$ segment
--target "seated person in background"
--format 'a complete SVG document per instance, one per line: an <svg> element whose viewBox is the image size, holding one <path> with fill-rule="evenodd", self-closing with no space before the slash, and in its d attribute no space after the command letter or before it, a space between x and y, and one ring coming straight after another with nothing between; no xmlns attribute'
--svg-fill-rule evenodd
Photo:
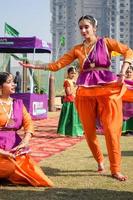
<svg viewBox="0 0 133 200"><path fill-rule="evenodd" d="M127 86L127 90L123 97L123 117L124 117L122 130L122 134L125 135L129 134L133 134L133 65L131 64L128 69L127 68L125 82Z"/></svg>
<svg viewBox="0 0 133 200"><path fill-rule="evenodd" d="M128 80L132 80L133 82L133 64L131 65L130 65L126 72L126 79Z"/></svg>
<svg viewBox="0 0 133 200"><path fill-rule="evenodd" d="M79 119L79 117L77 111L75 107L75 105L74 100L75 102L76 84L75 79L76 71L73 67L69 67L67 71L67 77L64 81L64 85L65 95L63 100L63 104L61 112L58 126L57 133L64 135L71 136L81 136L83 135L83 131L81 123Z"/></svg>
<svg viewBox="0 0 133 200"><path fill-rule="evenodd" d="M21 99L13 99L9 96L15 92L15 85L13 75L7 72L0 72L0 129L0 179L4 180L4 179L9 181L14 184L30 185L35 186L53 186L53 184L49 178L45 175L41 169L32 159L28 153L29 151L29 141L34 133L32 121L30 115L27 111ZM24 137L25 138L21 139L17 132L23 126L25 133Z"/></svg>

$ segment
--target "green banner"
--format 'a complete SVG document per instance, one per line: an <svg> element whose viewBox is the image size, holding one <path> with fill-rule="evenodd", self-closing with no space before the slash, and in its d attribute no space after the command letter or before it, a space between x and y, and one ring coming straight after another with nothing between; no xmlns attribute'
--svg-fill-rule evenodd
<svg viewBox="0 0 133 200"><path fill-rule="evenodd" d="M65 46L65 38L66 37L62 36L60 38L60 44L61 46Z"/></svg>
<svg viewBox="0 0 133 200"><path fill-rule="evenodd" d="M15 36L15 37L19 36L19 32L12 27L6 23L5 24L5 31L4 29L5 35L7 32L8 35Z"/></svg>

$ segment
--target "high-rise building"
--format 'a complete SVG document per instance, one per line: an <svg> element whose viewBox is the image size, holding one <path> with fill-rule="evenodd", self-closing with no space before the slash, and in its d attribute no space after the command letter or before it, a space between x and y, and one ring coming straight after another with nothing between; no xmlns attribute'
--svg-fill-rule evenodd
<svg viewBox="0 0 133 200"><path fill-rule="evenodd" d="M101 36L108 36L116 39L128 45L133 49L133 0L51 0L51 11L52 15L51 28L52 37L53 51L52 59L54 60L62 55L74 45L82 41L79 30L78 25L78 20L81 16L86 15L91 15L95 17L98 21L98 29L97 33ZM119 72L120 63L121 57L117 57L112 60L112 71ZM60 46L60 39L62 36L65 38L65 42L64 46ZM64 73L63 69L61 72L57 72L57 78L60 73L60 78L63 77L62 80L63 81L64 76L62 76Z"/></svg>
<svg viewBox="0 0 133 200"><path fill-rule="evenodd" d="M109 35L109 26L107 18L108 17L107 12L107 0L51 0L51 11L52 15L51 28L52 37L53 51L53 60L54 60L64 53L67 49L68 50L74 45L81 42L83 40L82 39L79 32L78 24L78 20L81 16L86 15L91 15L95 17L98 21L98 34L102 36L105 35ZM61 36L64 36L65 40L65 45L64 47L60 47L60 40Z"/></svg>
<svg viewBox="0 0 133 200"><path fill-rule="evenodd" d="M133 47L133 29L131 25L132 23L133 25L133 15L131 10L133 10L133 4L132 0L108 0L108 13L109 25L110 29L109 32L109 36L118 40L119 41L128 45L131 47ZM112 67L115 72L119 72L120 62L121 58L119 57L117 57L112 60Z"/></svg>
<svg viewBox="0 0 133 200"><path fill-rule="evenodd" d="M52 44L53 48L52 59L53 61L60 57L65 52L70 49L73 45L80 43L82 40L79 30L78 24L78 20L81 16L86 15L91 15L98 19L98 34L101 35L109 35L108 30L109 30L107 22L107 12L103 12L103 10L106 11L107 4L107 0L56 0L52 0L50 1L51 7L52 18L51 22ZM65 69L63 69L55 73L56 83L55 81L56 93L58 94L62 93L63 89L63 82L65 74ZM65 42L64 46L60 44L60 40L63 36L65 40Z"/></svg>
<svg viewBox="0 0 133 200"><path fill-rule="evenodd" d="M130 1L130 45L133 50L133 1L131 0Z"/></svg>
<svg viewBox="0 0 133 200"><path fill-rule="evenodd" d="M128 45L130 45L130 23L131 19L130 12L130 4L131 0L109 0L109 12L110 32L110 36L114 38L119 39L120 42L123 42L127 44Z"/></svg>

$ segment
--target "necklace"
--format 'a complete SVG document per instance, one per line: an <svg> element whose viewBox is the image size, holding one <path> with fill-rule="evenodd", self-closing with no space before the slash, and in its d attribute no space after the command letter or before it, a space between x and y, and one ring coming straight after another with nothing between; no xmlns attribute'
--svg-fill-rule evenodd
<svg viewBox="0 0 133 200"><path fill-rule="evenodd" d="M96 43L96 41L90 42L88 45L86 41L83 42L84 52L87 59L88 56L87 51L87 47L89 50L89 54L95 45Z"/></svg>
<svg viewBox="0 0 133 200"><path fill-rule="evenodd" d="M93 48L96 48L95 43L96 45L96 41L91 42L88 46L87 46L85 42L83 44L85 56L89 63L89 65L92 69L93 68L95 67L95 63L94 59L92 63L91 60L90 62L89 55ZM89 51L87 54L86 45L89 49Z"/></svg>
<svg viewBox="0 0 133 200"><path fill-rule="evenodd" d="M13 103L11 100L9 105L8 103L9 106L10 104L10 108L9 112L7 111L4 105L5 102L0 101L0 103L2 107L2 108L5 113L7 117L7 121L5 126L8 126L6 125L10 126L14 125L14 122L12 114L13 116Z"/></svg>
<svg viewBox="0 0 133 200"><path fill-rule="evenodd" d="M96 43L96 40L93 41L88 43L89 42L85 41L84 42L85 47L90 48Z"/></svg>
<svg viewBox="0 0 133 200"><path fill-rule="evenodd" d="M2 99L0 99L0 103L8 105L11 105L12 101L12 98L10 96L9 99L8 97L6 101Z"/></svg>

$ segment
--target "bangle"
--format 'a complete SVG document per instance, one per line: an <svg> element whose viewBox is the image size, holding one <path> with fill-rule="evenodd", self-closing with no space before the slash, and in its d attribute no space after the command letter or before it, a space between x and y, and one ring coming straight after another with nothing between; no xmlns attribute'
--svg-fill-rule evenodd
<svg viewBox="0 0 133 200"><path fill-rule="evenodd" d="M24 133L26 134L30 134L32 138L33 134L34 133L28 132Z"/></svg>
<svg viewBox="0 0 133 200"><path fill-rule="evenodd" d="M29 132L25 132L25 136L22 141L25 141L25 137L29 136L28 137L30 136L31 139L33 135L33 133Z"/></svg>
<svg viewBox="0 0 133 200"><path fill-rule="evenodd" d="M122 63L126 63L131 64L131 62L129 61L125 61Z"/></svg>
<svg viewBox="0 0 133 200"><path fill-rule="evenodd" d="M124 76L125 78L125 74L121 73L119 73L119 76Z"/></svg>

